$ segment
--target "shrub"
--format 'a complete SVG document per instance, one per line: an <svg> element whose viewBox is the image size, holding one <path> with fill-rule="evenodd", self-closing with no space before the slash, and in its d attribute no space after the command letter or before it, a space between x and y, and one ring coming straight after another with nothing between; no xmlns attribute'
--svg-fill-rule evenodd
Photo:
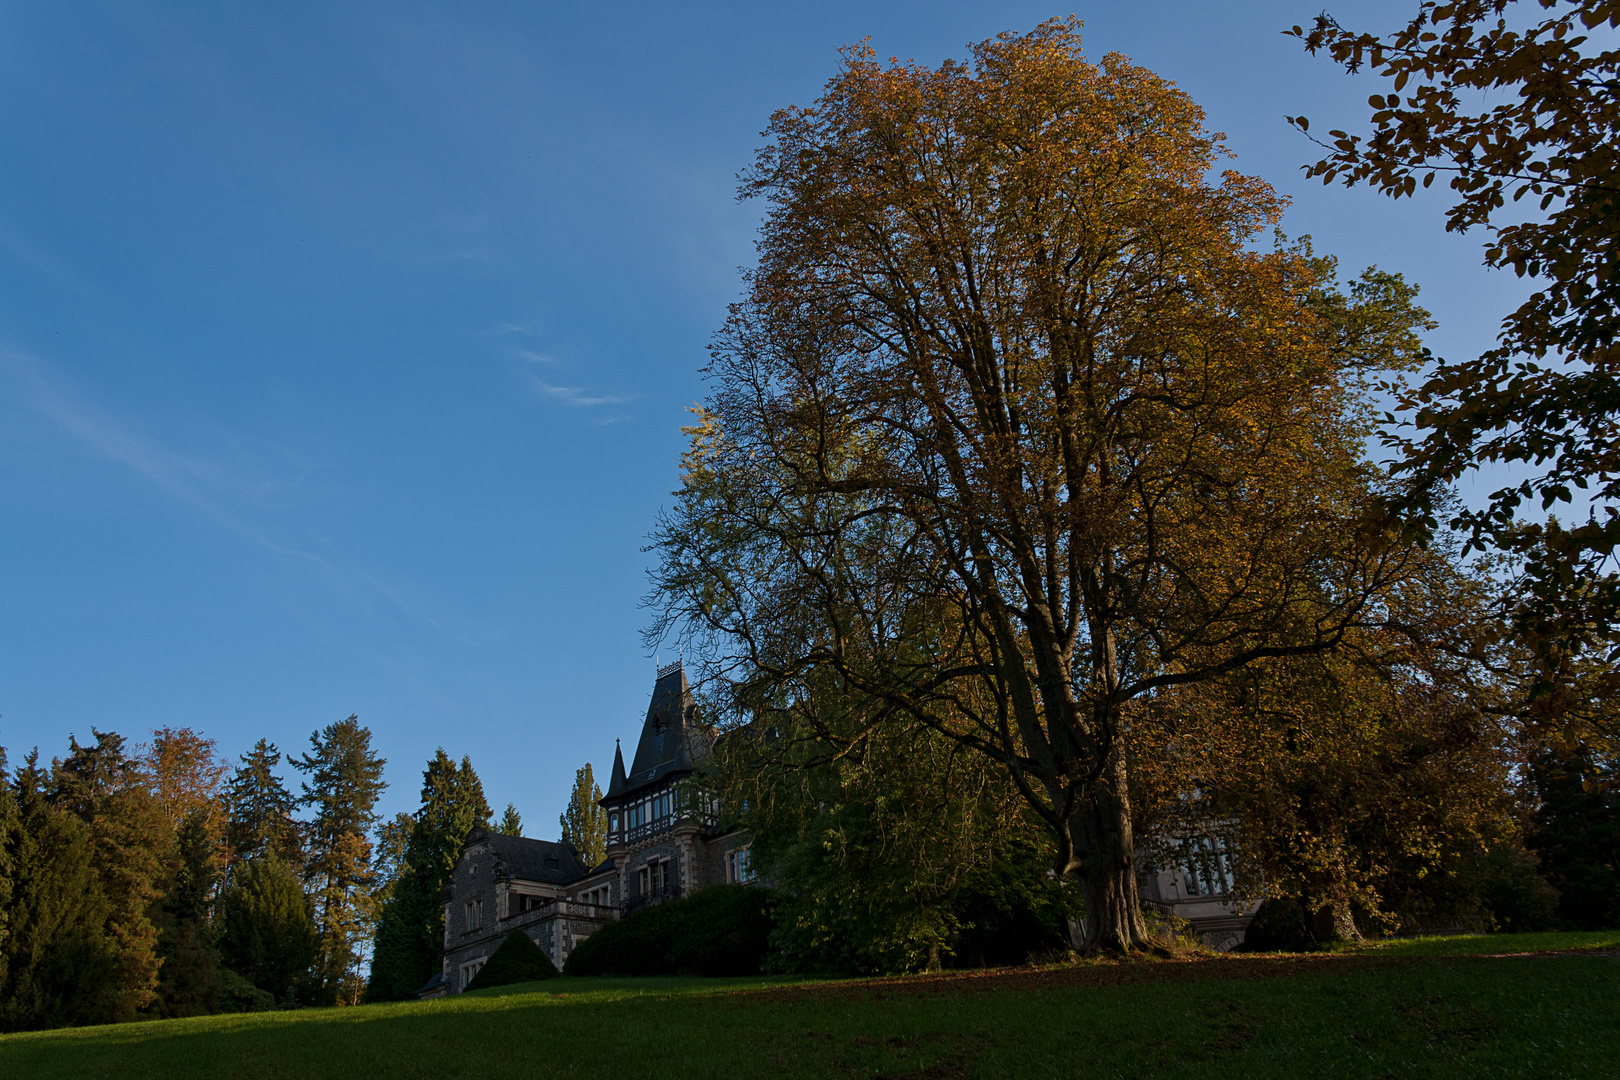
<svg viewBox="0 0 1620 1080"><path fill-rule="evenodd" d="M477 990L518 983L554 978L560 974L548 955L525 932L515 931L509 934L465 989Z"/></svg>
<svg viewBox="0 0 1620 1080"><path fill-rule="evenodd" d="M1296 952L1314 948L1314 941L1305 922L1303 907L1295 897L1270 898L1261 904L1247 928L1244 940L1237 950L1248 952L1283 951Z"/></svg>
<svg viewBox="0 0 1620 1080"><path fill-rule="evenodd" d="M760 974L774 922L775 897L767 890L756 886L720 885L701 890L685 898L636 911L617 922L609 924L575 947L565 965L566 974L637 976L666 975L737 976Z"/></svg>
<svg viewBox="0 0 1620 1080"><path fill-rule="evenodd" d="M1481 895L1482 903L1498 931L1516 933L1552 930L1557 928L1560 893L1541 876L1534 856L1517 845L1501 845L1485 859Z"/></svg>

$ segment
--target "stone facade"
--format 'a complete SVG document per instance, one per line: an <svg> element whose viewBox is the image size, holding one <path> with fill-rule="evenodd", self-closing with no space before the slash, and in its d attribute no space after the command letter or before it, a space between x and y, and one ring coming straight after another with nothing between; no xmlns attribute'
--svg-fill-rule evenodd
<svg viewBox="0 0 1620 1080"><path fill-rule="evenodd" d="M697 794L687 782L713 747L714 732L698 720L689 684L679 663L660 669L631 769L626 770L621 749L616 749L609 791L600 801L610 821L606 858L598 867L586 868L571 845L475 830L469 835L443 897L446 911L443 972L420 991L425 997L460 992L509 933L526 932L561 970L574 946L605 924L643 906L679 897L710 884L753 880L747 859L749 836L746 830L718 823L713 804Z"/></svg>
<svg viewBox="0 0 1620 1080"><path fill-rule="evenodd" d="M1259 903L1239 900L1233 893L1234 874L1231 855L1218 829L1170 837L1165 865L1145 864L1139 880L1139 894L1144 906L1175 918L1185 920L1209 947L1225 951L1242 944L1247 927Z"/></svg>
<svg viewBox="0 0 1620 1080"><path fill-rule="evenodd" d="M575 946L609 922L643 906L677 898L709 885L754 880L748 861L750 833L720 820L715 805L688 783L714 744L714 730L700 722L683 669L678 662L660 669L630 769L617 746L608 792L600 799L610 825L605 859L598 867L585 867L568 844L498 835L479 828L469 835L444 896L446 907L443 971L420 992L425 996L460 992L510 932L526 932L561 969ZM1186 921L1213 948L1228 949L1240 943L1256 905L1239 903L1232 894L1231 858L1214 834L1171 838L1168 866L1144 865L1139 890L1145 906Z"/></svg>
<svg viewBox="0 0 1620 1080"><path fill-rule="evenodd" d="M490 833L480 827L469 835L445 893L446 911L442 981L437 986L450 993L459 993L510 932L525 932L561 967L575 944L618 915L609 896L582 899L574 885L587 875L570 845Z"/></svg>

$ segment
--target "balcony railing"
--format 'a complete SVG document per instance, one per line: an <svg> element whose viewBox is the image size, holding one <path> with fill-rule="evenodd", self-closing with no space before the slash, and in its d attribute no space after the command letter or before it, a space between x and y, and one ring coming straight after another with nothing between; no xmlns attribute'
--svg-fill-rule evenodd
<svg viewBox="0 0 1620 1080"><path fill-rule="evenodd" d="M631 897L626 900L624 907L625 914L666 901L678 899L683 895L680 887L674 883L662 889L654 890Z"/></svg>

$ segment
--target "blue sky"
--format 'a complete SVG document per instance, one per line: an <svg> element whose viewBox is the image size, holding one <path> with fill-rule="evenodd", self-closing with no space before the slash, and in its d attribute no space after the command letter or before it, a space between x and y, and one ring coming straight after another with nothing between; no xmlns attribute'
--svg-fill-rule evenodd
<svg viewBox="0 0 1620 1080"><path fill-rule="evenodd" d="M495 807L515 802L531 835L553 836L574 768L588 760L605 774L615 739L635 736L655 674L640 644L648 530L676 483L684 408L702 395L703 354L748 261L759 206L737 204L733 189L773 108L813 100L845 44L869 35L879 53L935 62L1003 29L1023 30L1067 9L1024 4L390 3L187 4L12 2L0 9L0 616L0 740L15 761L36 744L48 758L95 726L139 738L160 724L198 727L233 758L262 736L296 752L315 728L357 712L388 759L386 810L410 809L433 748L471 755ZM1436 193L1401 203L1303 181L1297 168L1317 155L1282 117L1305 112L1316 129L1361 124L1375 84L1309 58L1280 30L1310 20L1322 3L1204 3L1079 6L1090 55L1119 50L1189 90L1239 155L1235 164L1296 197L1284 228L1310 234L1351 272L1373 263L1415 279L1442 325L1430 342L1443 355L1479 352L1523 286L1480 267L1481 236L1445 235ZM1411 2L1334 5L1343 22L1388 29L1410 16Z"/></svg>

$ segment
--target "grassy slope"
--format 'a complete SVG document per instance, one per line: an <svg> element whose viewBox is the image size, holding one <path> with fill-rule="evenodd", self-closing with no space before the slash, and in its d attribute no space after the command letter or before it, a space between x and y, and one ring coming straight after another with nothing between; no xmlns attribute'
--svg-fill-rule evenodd
<svg viewBox="0 0 1620 1080"><path fill-rule="evenodd" d="M158 1022L0 1037L0 1076L13 1077L520 1077L531 1076L694 1077L955 1077L1158 1076L1162 1077L1613 1076L1620 1057L1620 959L1579 955L1489 958L1444 952L1511 953L1537 948L1620 948L1620 934L1537 940L1504 936L1402 943L1360 956L1239 958L855 982L558 979L431 1002Z"/></svg>

